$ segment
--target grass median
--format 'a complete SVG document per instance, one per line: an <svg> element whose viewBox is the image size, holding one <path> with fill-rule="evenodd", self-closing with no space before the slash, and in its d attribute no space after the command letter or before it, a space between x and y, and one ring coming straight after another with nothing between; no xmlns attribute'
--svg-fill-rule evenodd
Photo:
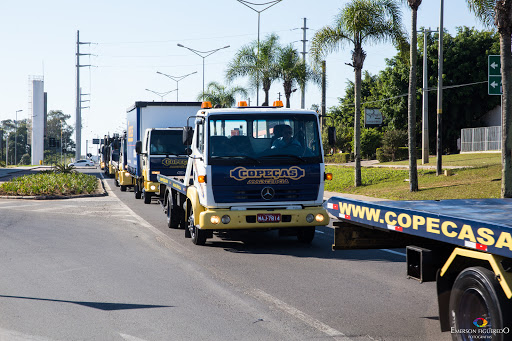
<svg viewBox="0 0 512 341"><path fill-rule="evenodd" d="M90 194L97 190L98 182L96 177L91 175L73 172L69 173L45 172L38 173L40 174L27 175L14 178L4 183L0 184L0 195L17 196L56 196L67 195Z"/></svg>
<svg viewBox="0 0 512 341"><path fill-rule="evenodd" d="M398 200L431 200L454 199L500 198L501 192L501 164L496 162L500 157L495 154L461 154L443 156L443 165L469 166L468 168L454 169L451 176L436 176L436 170L418 170L419 192L409 192L409 173L407 169L368 167L362 168L362 186L354 188L354 167L327 166L325 171L333 173L334 180L325 182L325 190L329 191L362 195L380 198ZM430 165L436 165L434 160Z"/></svg>

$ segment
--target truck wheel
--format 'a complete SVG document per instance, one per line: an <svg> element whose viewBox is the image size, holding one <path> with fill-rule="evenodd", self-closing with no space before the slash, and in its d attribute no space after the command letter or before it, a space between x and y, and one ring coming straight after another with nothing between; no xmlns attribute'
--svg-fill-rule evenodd
<svg viewBox="0 0 512 341"><path fill-rule="evenodd" d="M118 179L115 179L115 185L116 187L120 187L120 185Z"/></svg>
<svg viewBox="0 0 512 341"><path fill-rule="evenodd" d="M123 185L120 185L120 189L123 193L124 192L127 190L127 186Z"/></svg>
<svg viewBox="0 0 512 341"><path fill-rule="evenodd" d="M142 190L142 195L144 200L144 204L151 204L152 197L153 193L149 192L149 193L145 191L145 189Z"/></svg>
<svg viewBox="0 0 512 341"><path fill-rule="evenodd" d="M512 319L510 303L504 293L493 272L483 267L471 267L464 270L457 276L451 292L449 305L450 327L457 330L464 329L468 330L483 329L502 329L506 327L510 327L509 323ZM470 339L479 335L469 335L465 333L452 333L452 340L463 340ZM494 334L492 340L510 340L512 337L512 333L506 334Z"/></svg>
<svg viewBox="0 0 512 341"><path fill-rule="evenodd" d="M190 210L190 215L188 219L188 230L189 230L192 241L195 245L204 245L206 241L207 237L207 231L202 230L197 228L197 226L194 221L194 216L193 209Z"/></svg>
<svg viewBox="0 0 512 341"><path fill-rule="evenodd" d="M134 187L134 191L135 199L141 199L141 191L140 193L138 184L135 184Z"/></svg>
<svg viewBox="0 0 512 341"><path fill-rule="evenodd" d="M310 226L308 227L303 227L298 229L297 234L298 241L302 243L307 243L307 244L311 243L314 238L315 234L315 228L314 226Z"/></svg>
<svg viewBox="0 0 512 341"><path fill-rule="evenodd" d="M173 209L173 205L172 198L171 194L169 194L167 200L167 224L169 228L177 229L181 226L180 225L182 219L182 215L179 209Z"/></svg>

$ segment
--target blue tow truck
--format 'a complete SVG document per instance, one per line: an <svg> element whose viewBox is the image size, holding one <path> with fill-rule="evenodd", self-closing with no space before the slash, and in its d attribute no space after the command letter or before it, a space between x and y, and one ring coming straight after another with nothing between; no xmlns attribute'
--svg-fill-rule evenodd
<svg viewBox="0 0 512 341"><path fill-rule="evenodd" d="M212 109L210 102L205 102L196 116L192 117L194 124L183 128L183 143L189 146L187 167L183 177L157 174L159 199L167 215L167 223L170 228L185 228L186 237L191 237L194 244L203 245L213 232L237 229L278 229L283 234L296 236L300 242L310 243L314 237L316 226L329 224L329 219L326 211L322 206L325 179L330 180L333 176L325 173L318 115L315 111L284 109L280 102L271 107L248 107L244 101L236 108Z"/></svg>
<svg viewBox="0 0 512 341"><path fill-rule="evenodd" d="M474 340L479 339L512 340L512 199L486 199L426 201L389 201L367 202L335 196L324 202L324 207L340 221L334 221L334 250L406 247L407 265L407 276L421 282L436 281L441 331L450 331L454 340Z"/></svg>

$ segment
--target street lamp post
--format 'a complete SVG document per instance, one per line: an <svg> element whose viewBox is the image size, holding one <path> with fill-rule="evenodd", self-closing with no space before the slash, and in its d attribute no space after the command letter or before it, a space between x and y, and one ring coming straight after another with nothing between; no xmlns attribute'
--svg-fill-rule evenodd
<svg viewBox="0 0 512 341"><path fill-rule="evenodd" d="M24 110L17 110L16 112L15 129L15 154L14 163L17 164L17 124L18 122L17 117L17 113L22 111Z"/></svg>
<svg viewBox="0 0 512 341"><path fill-rule="evenodd" d="M176 81L176 100L178 103L178 82L182 80L188 76L192 75L197 73L197 71L181 76L173 76L157 71L157 74L160 74L165 76L175 81Z"/></svg>
<svg viewBox="0 0 512 341"><path fill-rule="evenodd" d="M203 71L203 89L202 93L204 98L204 87L205 71L204 73L205 65L205 58L220 50L225 49L230 47L230 45L229 45L219 48L213 50L205 51L199 51L185 46L179 43L176 46L185 48L189 50L203 59L203 65L202 63Z"/></svg>
<svg viewBox="0 0 512 341"><path fill-rule="evenodd" d="M258 13L258 27L257 50L257 62L256 60L257 64L259 60L259 55L260 35L260 13L271 7L282 1L283 0L274 0L259 4L250 2L245 0L236 0L240 3ZM259 104L259 71L257 74L256 94L257 96L256 102L256 106L260 105ZM258 10L254 7L252 7L249 5L256 6L266 6L266 7L260 10Z"/></svg>
<svg viewBox="0 0 512 341"><path fill-rule="evenodd" d="M163 97L170 93L174 91L177 91L177 89L172 90L165 92L157 92L146 88L145 90L153 93L161 97L161 101L163 102Z"/></svg>

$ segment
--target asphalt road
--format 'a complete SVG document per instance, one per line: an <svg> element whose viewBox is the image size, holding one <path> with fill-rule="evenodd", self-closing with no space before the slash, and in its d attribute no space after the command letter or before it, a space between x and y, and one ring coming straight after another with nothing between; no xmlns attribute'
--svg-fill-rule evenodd
<svg viewBox="0 0 512 341"><path fill-rule="evenodd" d="M109 196L52 201L28 200L0 200L0 274L0 340L300 340L450 340L450 335L439 331L435 283L421 283L406 279L404 250L330 251L334 233L330 227L320 228L311 246L300 244L292 237L278 237L276 232L244 233L216 236L204 246L197 246L184 237L184 231L168 229L160 205L155 202L149 205L135 199L133 192L120 192L111 179L105 179Z"/></svg>

